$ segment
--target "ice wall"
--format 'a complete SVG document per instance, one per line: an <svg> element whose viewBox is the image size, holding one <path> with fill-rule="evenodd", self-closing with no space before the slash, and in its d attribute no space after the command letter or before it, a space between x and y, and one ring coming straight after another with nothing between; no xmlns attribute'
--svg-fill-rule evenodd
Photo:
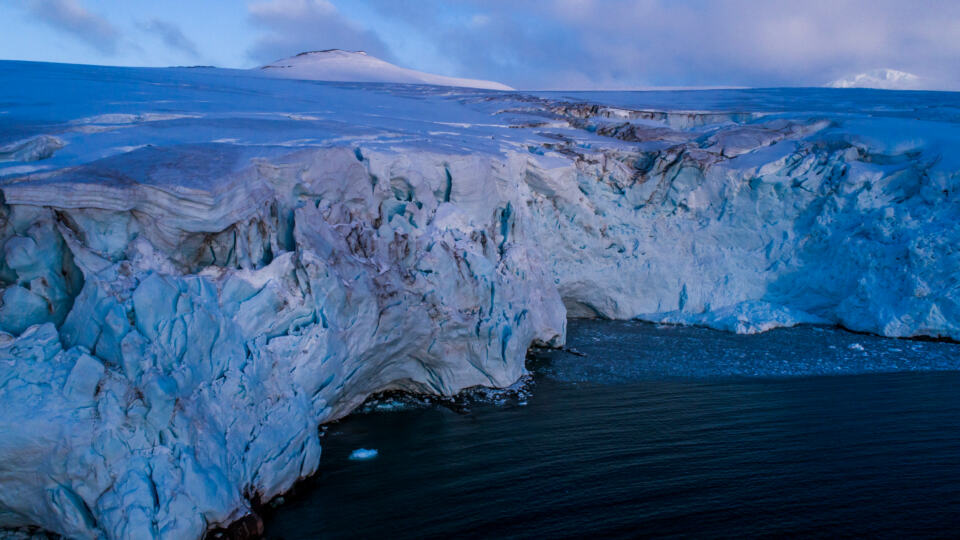
<svg viewBox="0 0 960 540"><path fill-rule="evenodd" d="M71 537L186 538L242 518L253 501L267 501L316 469L320 455L318 424L345 415L373 392L390 389L449 395L471 386L508 387L524 373L525 352L531 343L560 344L566 325L560 296L548 280L537 247L514 236L529 227L513 193L502 191L516 172L492 166L489 158L434 154L364 156L359 150L341 149L301 151L251 165L189 169L204 179L193 188L167 184L156 170L142 169L139 184L106 179L110 171L163 162L183 164L193 150L142 150L4 190L6 273L3 308L15 314L2 322L0 448L0 523L6 526L36 525ZM209 158L230 161L229 149L207 148Z"/></svg>
<svg viewBox="0 0 960 540"><path fill-rule="evenodd" d="M820 118L759 118L745 125L727 124L711 132L620 125L614 136L638 142L639 149L586 149L569 141L553 148L571 159L575 166L531 164L524 175L530 188L537 242L550 256L557 285L571 315L705 325L744 334L807 322L838 324L853 330L899 337L928 336L960 339L960 254L955 247L960 241L960 176L955 157L921 147L923 138L941 127L934 124L876 120L871 125L877 132L901 130L893 140L872 140L844 132L840 125ZM677 114L676 123L696 123L695 115ZM955 139L945 152L960 148Z"/></svg>

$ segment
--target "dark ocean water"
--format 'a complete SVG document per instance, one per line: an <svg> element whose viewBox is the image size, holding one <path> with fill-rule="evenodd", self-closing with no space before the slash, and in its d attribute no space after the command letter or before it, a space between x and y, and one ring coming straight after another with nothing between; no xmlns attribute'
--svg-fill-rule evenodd
<svg viewBox="0 0 960 540"><path fill-rule="evenodd" d="M779 330L756 336L737 336L704 329L665 327L629 322L571 321L568 345L587 356L552 351L531 355L532 381L524 389L487 403L471 399L451 407L386 399L328 428L320 471L265 516L267 538L493 538L682 536L713 537L801 536L950 537L960 536L960 371L960 345L884 339L813 327ZM378 449L377 459L349 461L350 452L359 448Z"/></svg>

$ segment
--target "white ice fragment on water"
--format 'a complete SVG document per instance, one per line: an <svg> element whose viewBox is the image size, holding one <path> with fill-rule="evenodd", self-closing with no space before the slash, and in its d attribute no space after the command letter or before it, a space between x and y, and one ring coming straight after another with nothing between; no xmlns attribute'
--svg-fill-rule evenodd
<svg viewBox="0 0 960 540"><path fill-rule="evenodd" d="M58 150L64 147L67 144L60 138L48 135L41 135L27 140L17 141L0 147L0 162L6 162L10 161L19 162L28 162L44 160L51 157Z"/></svg>
<svg viewBox="0 0 960 540"><path fill-rule="evenodd" d="M859 343L854 343L850 345L847 347L851 350L859 351L863 351L865 350L863 346Z"/></svg>
<svg viewBox="0 0 960 540"><path fill-rule="evenodd" d="M387 401L381 402L376 404L374 408L379 411L391 411L400 410L406 408L406 404L401 401L392 399Z"/></svg>
<svg viewBox="0 0 960 540"><path fill-rule="evenodd" d="M118 113L104 114L76 119L70 122L74 124L87 125L115 125L132 124L144 122L155 122L176 120L183 119L200 118L202 115L193 114L148 113L134 114Z"/></svg>
<svg viewBox="0 0 960 540"><path fill-rule="evenodd" d="M376 458L378 455L378 450L372 449L359 448L353 451L349 456L349 460L358 461L368 460Z"/></svg>

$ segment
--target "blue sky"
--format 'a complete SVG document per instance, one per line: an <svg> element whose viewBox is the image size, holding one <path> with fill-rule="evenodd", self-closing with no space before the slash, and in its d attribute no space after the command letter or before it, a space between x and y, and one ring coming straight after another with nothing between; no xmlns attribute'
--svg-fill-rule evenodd
<svg viewBox="0 0 960 540"><path fill-rule="evenodd" d="M361 49L403 66L446 75L497 80L518 88L596 89L662 86L815 86L848 75L882 67L914 73L942 87L960 89L960 0L937 0L287 0L0 0L0 59L153 66L210 64L226 67L251 67L300 52L328 48Z"/></svg>

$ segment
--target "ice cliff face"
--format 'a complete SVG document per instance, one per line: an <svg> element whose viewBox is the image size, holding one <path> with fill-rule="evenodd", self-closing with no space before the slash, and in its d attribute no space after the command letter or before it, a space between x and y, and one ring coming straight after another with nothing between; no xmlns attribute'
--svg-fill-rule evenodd
<svg viewBox="0 0 960 540"><path fill-rule="evenodd" d="M574 168L528 169L528 183L544 197L535 206L536 236L553 256L558 288L572 315L629 318L711 326L744 334L803 322L838 323L850 329L900 337L923 335L958 338L960 258L953 246L958 234L958 171L944 166L945 156L917 149L919 139L939 126L899 124L911 146L893 148L837 131L836 121L823 118L786 119L758 117L745 124L709 129L693 126L683 130L622 124L597 130L639 144L628 150L586 151L566 142L557 149L574 158ZM677 123L700 122L695 115L678 114ZM877 130L892 129L882 121L873 122Z"/></svg>
<svg viewBox="0 0 960 540"><path fill-rule="evenodd" d="M960 337L960 228L959 99L950 94L865 96L857 91L744 91L623 94L529 95L270 80L224 70L140 70L0 62L0 189L1 303L0 313L0 527L36 526L77 538L184 538L233 523L316 468L320 455L319 424L345 415L373 392L390 389L450 395L473 385L508 386L522 375L529 345L563 343L566 315L648 319L751 332L802 322L826 322L883 335Z"/></svg>
<svg viewBox="0 0 960 540"><path fill-rule="evenodd" d="M4 293L4 341L0 347L5 418L3 493L0 499L5 525L35 524L73 536L186 538L242 517L252 500L268 500L316 468L320 453L317 424L345 415L371 393L390 388L449 395L471 386L508 386L524 373L524 354L531 342L560 343L565 325L562 302L530 248L510 237L525 217L512 212L512 199L498 194L502 181L487 160L465 156L363 156L350 149L306 150L236 168L229 151L209 149L199 157L191 150L145 149L7 188L5 254L10 277ZM205 180L190 188L162 183L164 167L185 165ZM113 176L132 160L153 166L134 184ZM209 158L232 162L225 168L207 166ZM41 206L56 197L56 208Z"/></svg>

